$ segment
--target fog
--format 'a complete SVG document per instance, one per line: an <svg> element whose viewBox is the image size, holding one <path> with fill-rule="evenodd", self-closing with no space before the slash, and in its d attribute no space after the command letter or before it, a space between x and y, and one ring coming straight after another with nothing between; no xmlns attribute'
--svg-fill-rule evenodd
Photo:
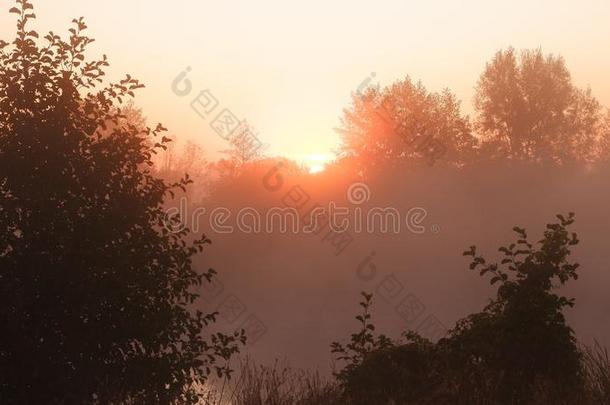
<svg viewBox="0 0 610 405"><path fill-rule="evenodd" d="M568 320L582 343L591 344L595 339L604 345L610 342L607 287L610 279L606 233L610 230L610 218L607 214L610 194L607 190L607 167L585 168L556 167L548 168L523 165L483 164L463 169L429 167L418 171L382 172L367 180L338 178L335 171L311 176L302 172L278 169L283 187L271 192L264 178L278 167L273 160L253 165L236 181L202 202L191 203L186 219L193 221L192 211L198 207L206 207L206 213L195 218L199 227L213 243L196 261L198 268L216 268L221 286L208 287L203 294L213 291L204 309L221 311L219 327L229 330L240 328L250 314L255 316L265 325L255 333L256 341L248 346L247 354L264 364L286 357L293 366L328 372L331 368L330 342L347 338L357 327L354 317L359 311L358 303L360 291L375 292L373 320L379 332L396 338L408 328L418 330L425 319L433 315L449 330L457 320L482 309L495 292L486 278L468 269L469 261L461 252L475 244L489 261L501 261L498 248L516 241L513 226L525 227L531 241L539 241L547 223L554 222L556 214L577 213L573 228L581 242L574 250L572 258L581 265L578 280L565 287L565 295L576 298L576 307L567 311ZM332 201L353 211L357 207L345 198L352 180L366 184L370 196L363 212L370 207L395 207L403 216L413 207L423 208L428 214L421 223L423 233L415 233L403 225L400 232L350 232L353 240L338 256L327 233L281 232L242 232L236 225L236 212L245 207L253 207L263 213L272 207L285 207L284 197L297 185L310 196L304 212L316 202L325 207ZM225 223L234 227L232 233L216 233L209 214L216 207L226 207L232 215ZM405 299L420 306L412 316L401 315L396 309ZM239 307L237 319L232 315L231 302ZM433 330L431 339L440 337Z"/></svg>

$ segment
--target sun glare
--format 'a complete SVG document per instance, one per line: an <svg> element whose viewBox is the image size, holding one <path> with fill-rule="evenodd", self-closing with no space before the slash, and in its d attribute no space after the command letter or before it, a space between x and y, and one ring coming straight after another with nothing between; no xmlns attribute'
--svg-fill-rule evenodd
<svg viewBox="0 0 610 405"><path fill-rule="evenodd" d="M328 163L332 160L332 156L325 154L312 154L304 156L303 161L304 164L307 168L310 174L316 174L324 171Z"/></svg>
<svg viewBox="0 0 610 405"><path fill-rule="evenodd" d="M312 174L320 173L320 172L324 171L325 167L325 165L323 164L315 164L309 167L309 173Z"/></svg>

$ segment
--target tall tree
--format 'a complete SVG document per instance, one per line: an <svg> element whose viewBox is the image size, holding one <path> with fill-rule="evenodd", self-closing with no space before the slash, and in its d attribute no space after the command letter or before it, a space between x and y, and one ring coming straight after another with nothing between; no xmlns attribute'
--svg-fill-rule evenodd
<svg viewBox="0 0 610 405"><path fill-rule="evenodd" d="M188 230L170 234L163 225L163 201L173 188L187 186L188 178L169 185L151 172L152 156L165 145L164 127L142 128L122 113L122 105L143 85L129 76L118 83L103 84L104 69L108 66L107 60L87 61L84 51L93 40L83 34L86 26L82 19L75 20L67 41L52 32L45 36L45 45L39 45L39 35L27 26L35 17L29 0L17 0L10 12L18 15L16 39L10 44L0 40L0 306L0 398L3 403L194 403L198 395L194 388L215 368L219 374L227 373L224 360L237 350L236 335L211 334L207 339L201 335L205 326L214 321L214 314L206 315L191 308L199 294L193 289L214 272L199 273L193 268L192 259L210 241L203 237L189 243Z"/></svg>
<svg viewBox="0 0 610 405"><path fill-rule="evenodd" d="M610 162L610 109L607 109L602 125L601 134L599 144L599 148L598 152L601 160L605 162Z"/></svg>
<svg viewBox="0 0 610 405"><path fill-rule="evenodd" d="M478 116L476 124L485 141L484 152L511 159L541 162L567 163L592 160L595 154L596 136L601 120L601 106L588 90L583 90L574 86L563 58L551 54L546 56L539 50L527 50L518 55L512 47L496 54L492 61L488 63L480 78L476 91L475 106Z"/></svg>
<svg viewBox="0 0 610 405"><path fill-rule="evenodd" d="M459 101L447 89L441 93L429 93L421 83L414 83L408 77L386 88L372 87L363 92L353 95L352 105L344 111L341 132L343 141L341 151L343 157L356 159L364 170L379 165L402 165L413 166L428 164L462 165L470 159L476 145L476 139L472 136L469 120L461 114Z"/></svg>

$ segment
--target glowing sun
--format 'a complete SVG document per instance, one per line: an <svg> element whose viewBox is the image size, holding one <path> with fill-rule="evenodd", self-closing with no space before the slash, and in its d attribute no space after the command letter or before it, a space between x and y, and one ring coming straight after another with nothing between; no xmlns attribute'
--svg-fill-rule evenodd
<svg viewBox="0 0 610 405"><path fill-rule="evenodd" d="M307 169L310 174L314 174L319 173L325 170L327 164L333 159L331 155L323 154L311 154L304 157L303 162Z"/></svg>

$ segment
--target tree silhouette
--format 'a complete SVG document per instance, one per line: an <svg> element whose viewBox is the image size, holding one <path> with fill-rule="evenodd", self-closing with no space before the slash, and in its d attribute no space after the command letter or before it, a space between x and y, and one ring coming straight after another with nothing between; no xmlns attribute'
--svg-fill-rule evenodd
<svg viewBox="0 0 610 405"><path fill-rule="evenodd" d="M475 107L478 113L477 126L486 142L483 148L484 154L512 159L538 162L567 163L590 161L595 157L596 136L601 122L601 106L588 90L581 90L574 86L564 61L561 57L550 55L544 56L541 50L525 51L518 55L512 47L505 51L499 51L485 69L480 78L475 99Z"/></svg>
<svg viewBox="0 0 610 405"><path fill-rule="evenodd" d="M471 159L477 139L472 136L469 120L461 115L459 101L447 89L441 93L429 93L421 83L414 84L408 77L385 88L371 87L363 92L353 95L352 105L345 110L340 131L343 141L341 151L343 157L356 159L363 171L379 165L404 166L411 167L424 164L442 164L460 166Z"/></svg>
<svg viewBox="0 0 610 405"><path fill-rule="evenodd" d="M610 162L610 109L607 109L603 122L602 127L598 153L601 161Z"/></svg>
<svg viewBox="0 0 610 405"><path fill-rule="evenodd" d="M103 85L106 57L93 62L85 59L85 50L93 40L83 34L86 26L82 19L75 20L67 41L52 32L45 36L45 45L39 45L39 34L28 29L28 22L36 17L28 0L18 0L10 12L18 15L16 39L10 44L0 41L0 298L0 396L2 403L194 403L198 397L194 387L213 370L222 375L229 373L225 361L236 351L243 334L228 335L210 333L204 338L201 330L215 318L191 309L198 296L194 288L213 275L213 271L199 273L192 267L192 258L210 241L204 237L189 242L187 229L177 233L169 233L163 225L163 201L176 187L183 188L190 182L188 177L170 185L153 175L151 158L166 142L163 125L144 129L123 113L123 104L143 85L129 76L118 83Z"/></svg>
<svg viewBox="0 0 610 405"><path fill-rule="evenodd" d="M214 165L214 170L218 173L220 181L227 182L231 182L240 176L250 163L255 162L264 158L264 149L267 147L261 143L256 136L254 128L246 121L242 121L234 133L228 140L230 148L220 151L227 157L220 160Z"/></svg>
<svg viewBox="0 0 610 405"><path fill-rule="evenodd" d="M571 250L579 242L576 234L568 232L567 227L573 223L574 214L567 216L558 215L559 222L548 225L538 249L531 244L524 229L515 227L518 238L517 242L499 249L505 256L500 264L487 264L484 258L478 255L474 246L463 254L474 258L469 269L480 270L480 275L491 274L491 284L498 284L497 296L482 312L468 317L458 323L445 342L451 354L450 359L460 371L460 376L468 376L456 385L491 382L485 386L494 390L494 399L499 403L522 403L544 393L559 401L577 392L582 385L581 360L573 330L566 324L563 309L574 306L574 301L558 294L554 290L571 279L578 279L576 271L579 265L568 260Z"/></svg>
<svg viewBox="0 0 610 405"><path fill-rule="evenodd" d="M517 227L518 241L499 250L505 255L501 264L488 264L482 256L478 255L474 246L463 254L472 257L471 270L480 270L480 275L491 274L491 283L498 286L496 298L480 312L460 320L446 336L434 344L411 330L406 332L404 341L394 341L382 335L376 336L370 318L371 295L364 294L364 314L357 317L361 325L359 332L352 334L349 344L332 343L332 350L345 365L337 374L347 402L357 404L381 403L424 404L448 403L475 404L583 403L585 382L582 356L572 330L565 322L563 310L574 305L574 301L556 293L555 289L571 279L576 279L578 265L568 260L572 247L578 243L577 236L566 229L573 223L573 213L566 217L558 215L559 223L549 224L538 247L529 242L525 230Z"/></svg>

